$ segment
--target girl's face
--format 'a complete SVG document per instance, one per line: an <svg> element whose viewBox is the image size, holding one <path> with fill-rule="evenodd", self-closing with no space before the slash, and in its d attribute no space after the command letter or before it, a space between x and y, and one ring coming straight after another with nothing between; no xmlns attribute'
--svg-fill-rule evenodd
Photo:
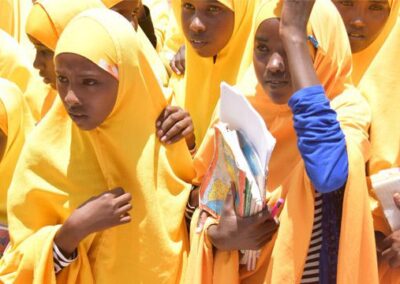
<svg viewBox="0 0 400 284"><path fill-rule="evenodd" d="M68 53L62 53L57 56L55 60L55 67L57 78L57 86L58 92L69 115L74 122L83 130L91 130L101 125L112 111L116 101L118 92L118 80L114 78L111 74L101 68L86 58L76 54Z"/></svg>
<svg viewBox="0 0 400 284"><path fill-rule="evenodd" d="M293 92L290 75L288 61L286 54L279 35L279 20L276 18L272 18L264 21L260 24L256 32L254 41L253 60L256 75L259 83L267 94L271 97L272 101L277 104L286 104L290 98Z"/></svg>
<svg viewBox="0 0 400 284"><path fill-rule="evenodd" d="M113 10L121 15L129 21L134 27L136 31L138 27L138 18L137 16L139 12L139 10L141 6L141 0L125 0L120 2L111 8Z"/></svg>
<svg viewBox="0 0 400 284"><path fill-rule="evenodd" d="M46 84L50 84L53 89L57 88L56 87L56 77L54 69L54 64L53 60L54 56L54 52L50 49L45 46L39 41L32 37L28 36L30 40L34 45L36 50L36 54L35 59L33 63L34 68L39 69L39 74L43 79Z"/></svg>
<svg viewBox="0 0 400 284"><path fill-rule="evenodd" d="M358 52L368 47L377 37L386 23L390 13L390 9L388 0L334 0L334 3L338 9L344 21L353 53Z"/></svg>
<svg viewBox="0 0 400 284"><path fill-rule="evenodd" d="M182 26L185 37L198 54L202 57L212 57L216 55L225 47L232 35L234 28L234 12L216 0L182 0Z"/></svg>

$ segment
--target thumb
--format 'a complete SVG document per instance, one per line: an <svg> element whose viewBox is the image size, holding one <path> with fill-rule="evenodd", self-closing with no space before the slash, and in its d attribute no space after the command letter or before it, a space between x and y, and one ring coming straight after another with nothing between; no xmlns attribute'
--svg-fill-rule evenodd
<svg viewBox="0 0 400 284"><path fill-rule="evenodd" d="M207 212L202 210L200 213L196 229L196 233L198 234L201 233L204 227L206 221L209 215Z"/></svg>
<svg viewBox="0 0 400 284"><path fill-rule="evenodd" d="M235 214L235 203L236 191L236 187L234 183L232 182L231 181L231 186L229 191L227 195L224 203L222 215L230 215Z"/></svg>
<svg viewBox="0 0 400 284"><path fill-rule="evenodd" d="M113 197L117 197L123 195L125 192L123 188L119 187L118 187L116 188L115 188L109 191L111 193L115 196Z"/></svg>
<svg viewBox="0 0 400 284"><path fill-rule="evenodd" d="M395 193L393 196L394 201L399 210L400 210L400 193Z"/></svg>

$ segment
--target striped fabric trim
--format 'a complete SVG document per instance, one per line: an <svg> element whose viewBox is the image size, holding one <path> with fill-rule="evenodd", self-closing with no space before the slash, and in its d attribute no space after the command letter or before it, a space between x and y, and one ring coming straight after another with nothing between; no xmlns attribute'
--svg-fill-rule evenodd
<svg viewBox="0 0 400 284"><path fill-rule="evenodd" d="M53 255L54 269L56 274L60 272L60 271L68 266L77 259L77 251L74 252L69 258L65 257L65 256L54 242L53 243Z"/></svg>
<svg viewBox="0 0 400 284"><path fill-rule="evenodd" d="M305 265L304 268L301 283L319 283L319 276L320 268L319 270L320 258L320 252L322 245L322 196L319 192L315 194L314 217L313 228L309 247Z"/></svg>

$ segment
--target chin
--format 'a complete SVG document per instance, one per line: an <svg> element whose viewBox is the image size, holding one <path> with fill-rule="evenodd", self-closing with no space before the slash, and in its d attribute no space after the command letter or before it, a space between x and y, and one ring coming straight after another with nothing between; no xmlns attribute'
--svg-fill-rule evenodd
<svg viewBox="0 0 400 284"><path fill-rule="evenodd" d="M270 90L269 89L268 94L274 104L282 105L286 105L288 102L290 97L288 97L288 95L286 93L277 91L278 90Z"/></svg>
<svg viewBox="0 0 400 284"><path fill-rule="evenodd" d="M199 55L201 57L206 58L213 57L215 54L214 53L207 50L199 49L194 49L197 55Z"/></svg>
<svg viewBox="0 0 400 284"><path fill-rule="evenodd" d="M360 52L366 49L369 45L368 43L356 41L350 41L350 42L352 53L355 53Z"/></svg>

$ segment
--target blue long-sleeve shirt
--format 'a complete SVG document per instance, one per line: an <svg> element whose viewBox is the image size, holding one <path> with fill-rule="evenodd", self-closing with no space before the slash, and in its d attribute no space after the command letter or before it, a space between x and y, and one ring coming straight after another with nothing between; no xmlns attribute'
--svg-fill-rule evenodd
<svg viewBox="0 0 400 284"><path fill-rule="evenodd" d="M339 189L346 183L348 176L348 159L345 138L338 121L336 112L331 107L328 99L326 98L324 88L320 85L300 89L291 97L288 103L293 113L294 126L298 139L298 147L304 161L307 173L316 190L321 193L328 193Z"/></svg>

